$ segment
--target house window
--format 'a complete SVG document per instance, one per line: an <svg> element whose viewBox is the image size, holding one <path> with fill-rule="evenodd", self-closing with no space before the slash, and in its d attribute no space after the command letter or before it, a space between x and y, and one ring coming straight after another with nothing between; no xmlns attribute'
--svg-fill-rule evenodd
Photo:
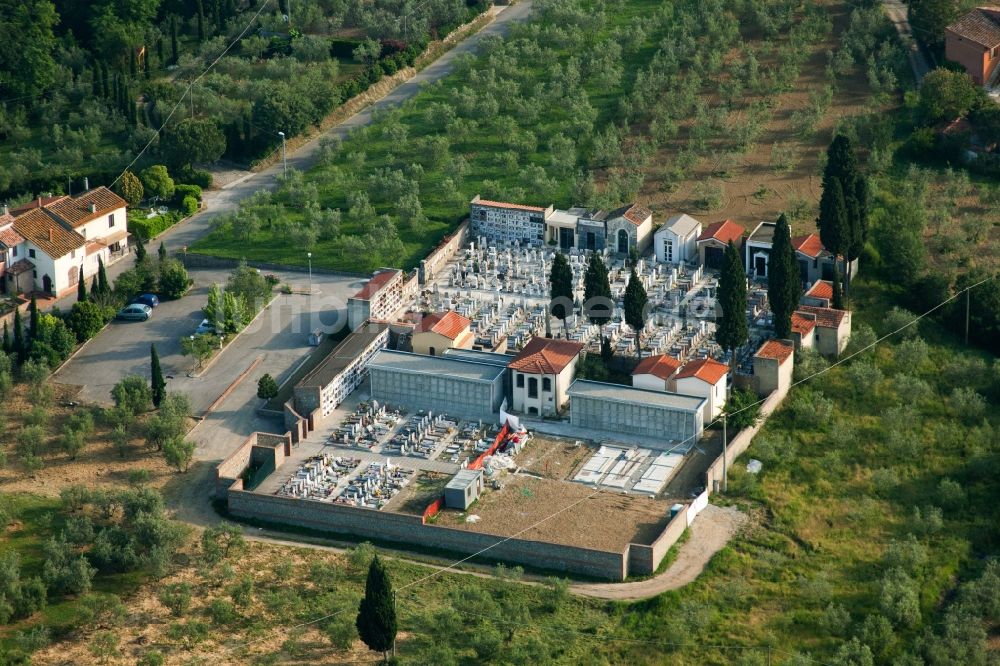
<svg viewBox="0 0 1000 666"><path fill-rule="evenodd" d="M667 240L665 244L665 256L667 262L673 262L673 241Z"/></svg>
<svg viewBox="0 0 1000 666"><path fill-rule="evenodd" d="M36 254L35 249L31 248L33 249L29 249L29 257L31 258L35 258L36 256Z"/></svg>
<svg viewBox="0 0 1000 666"><path fill-rule="evenodd" d="M38 276L37 274L37 270L33 270L33 278L36 278L36 280Z"/></svg>
<svg viewBox="0 0 1000 666"><path fill-rule="evenodd" d="M538 379L533 377L529 378L528 387L528 398L538 398Z"/></svg>
<svg viewBox="0 0 1000 666"><path fill-rule="evenodd" d="M524 375L519 373L517 374L516 375L516 387L519 388L524 388Z"/></svg>
<svg viewBox="0 0 1000 666"><path fill-rule="evenodd" d="M12 256L17 257L18 255L18 248L16 245L13 249L12 254Z"/></svg>
<svg viewBox="0 0 1000 666"><path fill-rule="evenodd" d="M542 381L542 390L545 392L551 392L552 389L551 384L551 378L545 377Z"/></svg>
<svg viewBox="0 0 1000 666"><path fill-rule="evenodd" d="M109 221L109 228L114 227L115 223L114 214L110 214L108 219Z"/></svg>

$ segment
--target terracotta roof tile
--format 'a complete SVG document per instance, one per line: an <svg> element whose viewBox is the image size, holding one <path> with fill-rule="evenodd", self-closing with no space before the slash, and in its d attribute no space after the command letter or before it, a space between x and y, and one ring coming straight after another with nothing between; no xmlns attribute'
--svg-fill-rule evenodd
<svg viewBox="0 0 1000 666"><path fill-rule="evenodd" d="M800 312L794 312L791 317L791 330L800 335L806 335L815 328L815 319Z"/></svg>
<svg viewBox="0 0 1000 666"><path fill-rule="evenodd" d="M811 258L817 258L825 249L821 241L817 235L811 233L807 235L794 238L790 242L796 251L805 255Z"/></svg>
<svg viewBox="0 0 1000 666"><path fill-rule="evenodd" d="M664 380L667 380L674 375L681 366L681 362L673 357L662 355L655 355L644 358L640 362L632 372L632 376L644 374L649 374Z"/></svg>
<svg viewBox="0 0 1000 666"><path fill-rule="evenodd" d="M815 315L816 319L816 325L825 328L838 328L848 313L846 311L837 309L811 306L800 306L798 311Z"/></svg>
<svg viewBox="0 0 1000 666"><path fill-rule="evenodd" d="M6 228L0 229L0 244L3 244L7 249L12 248L24 241L24 238L15 231L12 226L7 226Z"/></svg>
<svg viewBox="0 0 1000 666"><path fill-rule="evenodd" d="M29 202L17 207L11 208L10 213L16 217L21 215L33 209L40 208L69 197L65 195L55 195L57 196L39 197Z"/></svg>
<svg viewBox="0 0 1000 666"><path fill-rule="evenodd" d="M636 203L630 203L610 212L607 219L613 219L622 218L637 226L641 225L651 214L650 210Z"/></svg>
<svg viewBox="0 0 1000 666"><path fill-rule="evenodd" d="M531 374L558 374L578 356L585 345L571 341L538 337L533 337L507 366L514 370Z"/></svg>
<svg viewBox="0 0 1000 666"><path fill-rule="evenodd" d="M451 340L457 339L463 332L469 328L471 320L453 311L446 311L448 312L429 314L422 319L418 328L418 332L432 332L444 336Z"/></svg>
<svg viewBox="0 0 1000 666"><path fill-rule="evenodd" d="M73 250L84 247L86 243L85 239L79 234L67 229L47 214L45 210L36 208L15 219L14 230L26 240L39 248L53 259L61 258Z"/></svg>
<svg viewBox="0 0 1000 666"><path fill-rule="evenodd" d="M765 342L756 353L755 357L760 358L776 360L782 363L792 355L794 350L792 345L776 339L772 339Z"/></svg>
<svg viewBox="0 0 1000 666"><path fill-rule="evenodd" d="M729 372L729 367L725 364L710 358L705 358L692 361L684 365L674 378L678 380L693 377L713 385L719 382Z"/></svg>
<svg viewBox="0 0 1000 666"><path fill-rule="evenodd" d="M102 186L89 191L75 198L66 197L45 206L46 210L73 227L78 227L102 215L127 206L126 201L107 188Z"/></svg>
<svg viewBox="0 0 1000 666"><path fill-rule="evenodd" d="M475 200L471 203L489 207L521 210L535 212L543 212L547 209L541 207L510 203L479 199L480 200Z"/></svg>
<svg viewBox="0 0 1000 666"><path fill-rule="evenodd" d="M727 245L731 241L735 243L740 240L745 232L744 228L731 220L727 220L713 223L706 228L698 238L698 242L713 239Z"/></svg>
<svg viewBox="0 0 1000 666"><path fill-rule="evenodd" d="M972 10L947 27L946 30L953 32L959 36L987 48L992 48L1000 45L1000 9L996 8L980 7Z"/></svg>
<svg viewBox="0 0 1000 666"><path fill-rule="evenodd" d="M378 272L352 297L356 299L369 300L402 271L395 269L391 269Z"/></svg>
<svg viewBox="0 0 1000 666"><path fill-rule="evenodd" d="M819 299L832 300L833 296L833 285L831 281L823 280L818 280L805 292L804 296Z"/></svg>

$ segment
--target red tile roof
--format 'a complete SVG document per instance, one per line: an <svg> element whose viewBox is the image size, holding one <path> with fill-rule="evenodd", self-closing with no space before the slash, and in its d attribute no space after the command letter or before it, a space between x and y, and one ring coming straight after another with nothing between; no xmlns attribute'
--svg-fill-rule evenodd
<svg viewBox="0 0 1000 666"><path fill-rule="evenodd" d="M632 376L644 374L649 374L664 380L668 380L681 366L681 362L673 357L662 355L655 355L644 358L640 362L632 372Z"/></svg>
<svg viewBox="0 0 1000 666"><path fill-rule="evenodd" d="M740 240L745 232L744 228L731 220L726 220L714 223L708 226L702 233L697 240L699 242L711 239L727 244L731 241L735 243Z"/></svg>
<svg viewBox="0 0 1000 666"><path fill-rule="evenodd" d="M564 369L579 355L583 348L583 344L565 340L537 337L533 337L521 351L507 366L514 370L531 374L558 374Z"/></svg>
<svg viewBox="0 0 1000 666"><path fill-rule="evenodd" d="M990 49L1000 45L1000 8L980 7L972 10L947 27L946 29L965 39Z"/></svg>
<svg viewBox="0 0 1000 666"><path fill-rule="evenodd" d="M543 212L547 209L541 207L510 203L479 199L480 200L475 200L471 203L489 207L509 209L520 210L535 212Z"/></svg>
<svg viewBox="0 0 1000 666"><path fill-rule="evenodd" d="M791 317L791 330L800 335L806 335L815 328L815 319L798 312L794 312Z"/></svg>
<svg viewBox="0 0 1000 666"><path fill-rule="evenodd" d="M53 259L58 259L68 254L73 250L84 247L86 243L85 239L78 233L68 230L49 215L44 210L36 208L16 218L13 229L26 240L32 243Z"/></svg>
<svg viewBox="0 0 1000 666"><path fill-rule="evenodd" d="M88 191L81 195L73 198L65 197L46 205L45 209L55 216L73 227L78 227L98 217L127 206L126 201L107 188L102 186Z"/></svg>
<svg viewBox="0 0 1000 666"><path fill-rule="evenodd" d="M395 269L389 269L377 273L352 297L356 299L369 300L402 271Z"/></svg>
<svg viewBox="0 0 1000 666"><path fill-rule="evenodd" d="M24 238L15 231L12 226L9 226L0 230L0 243L7 248L12 248L24 241Z"/></svg>
<svg viewBox="0 0 1000 666"><path fill-rule="evenodd" d="M706 358L689 362L678 372L675 378L678 380L693 377L713 385L719 382L729 372L729 367L725 364L710 358Z"/></svg>
<svg viewBox="0 0 1000 666"><path fill-rule="evenodd" d="M444 336L451 340L455 340L465 331L470 327L471 320L453 311L449 311L441 313L436 313L425 316L421 321L417 331L420 332L432 332Z"/></svg>
<svg viewBox="0 0 1000 666"><path fill-rule="evenodd" d="M810 306L800 306L798 310L804 312L815 315L816 319L816 325L825 328L838 328L847 315L847 311L829 308Z"/></svg>
<svg viewBox="0 0 1000 666"><path fill-rule="evenodd" d="M39 197L32 201L17 207L10 209L10 213L16 217L36 208L40 208L61 200L62 199L67 198L66 195L55 195L57 196Z"/></svg>
<svg viewBox="0 0 1000 666"><path fill-rule="evenodd" d="M776 339L772 339L765 342L756 353L755 357L760 358L776 360L781 364L792 355L794 350L792 345Z"/></svg>
<svg viewBox="0 0 1000 666"><path fill-rule="evenodd" d="M637 226L641 225L644 221L652 215L650 210L636 203L629 203L613 211L608 214L608 219L613 219L622 218Z"/></svg>
<svg viewBox="0 0 1000 666"><path fill-rule="evenodd" d="M807 297L815 298L819 299L832 300L833 296L833 285L831 281L822 280L818 280L803 294Z"/></svg>
<svg viewBox="0 0 1000 666"><path fill-rule="evenodd" d="M817 258L825 249L820 239L817 235L811 233L807 235L794 238L791 241L793 247L796 251L805 255L811 258Z"/></svg>

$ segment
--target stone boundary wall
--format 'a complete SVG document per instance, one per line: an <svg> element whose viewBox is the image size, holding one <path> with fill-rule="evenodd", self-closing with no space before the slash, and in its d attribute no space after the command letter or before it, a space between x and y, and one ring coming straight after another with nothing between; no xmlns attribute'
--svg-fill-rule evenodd
<svg viewBox="0 0 1000 666"><path fill-rule="evenodd" d="M788 388L772 391L761 406L760 417L756 425L742 430L729 443L725 462L721 455L708 467L705 473L705 487L710 494L720 491L722 486L724 463L726 472L732 467L736 459L747 450L753 438L765 424L767 419L781 404L788 392Z"/></svg>
<svg viewBox="0 0 1000 666"><path fill-rule="evenodd" d="M667 524L662 532L650 545L638 544L633 543L628 546L629 575L653 575L668 552L688 527L687 515L690 505L685 505Z"/></svg>
<svg viewBox="0 0 1000 666"><path fill-rule="evenodd" d="M231 514L239 518L256 519L378 540L397 542L467 554L476 554L487 548L482 557L578 574L615 581L623 581L628 573L629 547L623 552L610 552L565 545L511 538L433 525L424 525L422 517L310 500L260 494L242 490L242 479L228 488L228 507Z"/></svg>
<svg viewBox="0 0 1000 666"><path fill-rule="evenodd" d="M277 469L283 465L286 458L290 454L291 442L291 434L277 435L269 433L254 432L231 454L216 467L216 484L215 495L220 498L224 497L227 490L238 486L241 490L243 486L241 475L248 468L252 462L259 464L267 463L274 465L273 469Z"/></svg>
<svg viewBox="0 0 1000 666"><path fill-rule="evenodd" d="M289 432L293 443L297 443L308 436L309 429L307 419L296 412L292 405L292 401L290 400L284 404L283 408L284 426Z"/></svg>
<svg viewBox="0 0 1000 666"><path fill-rule="evenodd" d="M174 253L175 257L180 259L186 268L231 269L238 267L243 260L208 255L192 252L185 252L179 251ZM247 265L264 271L282 271L308 273L308 266L303 266L246 260ZM318 268L314 266L311 270L313 274L340 276L355 278L371 278L367 274Z"/></svg>
<svg viewBox="0 0 1000 666"><path fill-rule="evenodd" d="M469 237L470 220L466 217L452 233L444 238L439 245L420 262L419 277L421 283L425 283L438 275L451 259L466 243Z"/></svg>

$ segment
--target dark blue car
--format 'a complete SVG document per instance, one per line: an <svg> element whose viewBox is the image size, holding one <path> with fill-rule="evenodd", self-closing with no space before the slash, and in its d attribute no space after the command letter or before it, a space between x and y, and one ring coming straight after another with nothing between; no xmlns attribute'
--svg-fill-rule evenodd
<svg viewBox="0 0 1000 666"><path fill-rule="evenodd" d="M146 305L150 307L150 308L154 308L158 306L159 300L157 296L153 294L142 294L132 299L131 303L137 303Z"/></svg>

